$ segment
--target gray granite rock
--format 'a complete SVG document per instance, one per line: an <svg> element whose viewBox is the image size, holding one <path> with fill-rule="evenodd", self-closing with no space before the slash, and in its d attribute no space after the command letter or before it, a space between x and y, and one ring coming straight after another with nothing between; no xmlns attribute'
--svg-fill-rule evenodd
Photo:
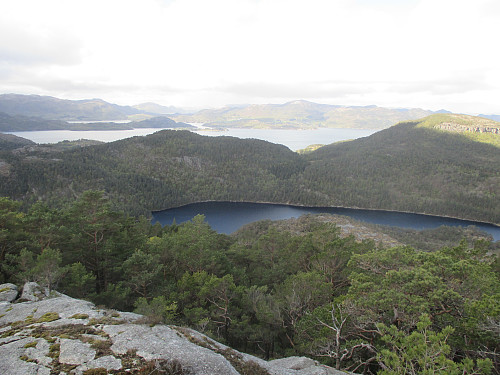
<svg viewBox="0 0 500 375"><path fill-rule="evenodd" d="M38 339L36 347L30 347L26 348L26 352L25 353L27 357L34 360L39 364L49 367L53 359L48 356L50 349L50 343L43 339Z"/></svg>
<svg viewBox="0 0 500 375"><path fill-rule="evenodd" d="M84 314L89 315L89 318L103 318L104 312L95 309L95 306L90 302L76 299L66 296L61 297L50 298L35 302L25 302L10 304L0 304L0 325L17 321L26 320L29 316L36 320L41 318L44 314L54 312L58 314L60 319L46 324L52 325L75 324L82 324L82 320L70 318L76 314Z"/></svg>
<svg viewBox="0 0 500 375"><path fill-rule="evenodd" d="M190 342L176 331L166 326L161 325L152 327L146 325L128 324L119 325L104 326L102 330L109 335L113 343L111 350L115 353L120 354L124 354L129 350L136 350L136 354L148 361L155 359L168 359L177 361L181 364L183 368L189 369L196 374L201 375L209 375L213 374L226 375L237 375L238 373L228 361L223 356L203 347Z"/></svg>
<svg viewBox="0 0 500 375"><path fill-rule="evenodd" d="M300 370L318 365L318 363L310 358L293 356L294 357L290 357L269 361L270 366L276 366L289 369Z"/></svg>
<svg viewBox="0 0 500 375"><path fill-rule="evenodd" d="M264 369L272 375L347 375L347 373L322 365L315 361L306 357L291 357L269 361L244 353L237 352L245 362L252 362ZM195 330L187 328L182 328L183 333L192 341L204 342L215 349L221 351L230 350L231 348L225 345L211 339L207 336Z"/></svg>
<svg viewBox="0 0 500 375"><path fill-rule="evenodd" d="M329 367L320 365L316 361L303 357L293 357L268 362L248 354L238 352L196 331L190 329L163 325L151 326L138 323L142 317L136 314L119 312L97 308L90 302L79 300L60 294L53 299L36 293L37 287L33 285L35 297L33 301L13 303L0 302L0 332L4 337L0 338L0 375L48 375L57 371L54 365L58 361L62 364L77 365L70 375L82 375L87 369L104 368L110 371L133 371L144 366L144 361L156 361L180 364L185 371L195 375L238 375L236 368L256 366L265 370L271 375L346 375ZM96 358L98 352L92 346L98 341L105 341L105 346L110 345L107 355ZM128 363L133 364L131 369L122 368L121 355L134 356L128 359ZM35 337L34 332L41 330L48 339L40 338L39 332ZM53 354L58 352L55 361Z"/></svg>
<svg viewBox="0 0 500 375"><path fill-rule="evenodd" d="M21 297L21 299L29 301L39 301L49 296L50 293L49 293L48 289L42 287L38 284L35 282L28 282L24 285Z"/></svg>
<svg viewBox="0 0 500 375"><path fill-rule="evenodd" d="M15 300L18 294L18 289L16 285L14 284L8 283L4 283L6 284L0 284L0 301L2 301L11 302Z"/></svg>
<svg viewBox="0 0 500 375"><path fill-rule="evenodd" d="M41 364L35 363L36 359L28 355L28 353L33 355L33 351L29 351L26 349L34 349L24 347L34 341L30 336L25 338L20 338L0 346L0 374L17 375L50 375L51 369Z"/></svg>
<svg viewBox="0 0 500 375"><path fill-rule="evenodd" d="M59 362L67 364L80 365L91 361L95 358L96 352L94 349L92 349L90 344L83 342L79 340L65 339L60 339L60 349Z"/></svg>
<svg viewBox="0 0 500 375"><path fill-rule="evenodd" d="M129 323L131 323L143 318L145 317L142 315L130 312L120 312L118 317L119 319Z"/></svg>
<svg viewBox="0 0 500 375"><path fill-rule="evenodd" d="M120 370L122 367L122 363L120 359L110 355L111 356L104 356L93 360L80 366L75 369L75 375L83 374L83 372L90 369L103 368L110 370Z"/></svg>

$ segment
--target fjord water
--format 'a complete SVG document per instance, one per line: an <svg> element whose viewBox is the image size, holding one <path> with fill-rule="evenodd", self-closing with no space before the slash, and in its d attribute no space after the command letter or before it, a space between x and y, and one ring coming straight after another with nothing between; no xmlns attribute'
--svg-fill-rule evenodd
<svg viewBox="0 0 500 375"><path fill-rule="evenodd" d="M323 128L319 129L298 130L284 129L228 129L224 131L218 131L203 129L193 131L198 134L206 136L233 136L239 138L251 138L265 140L273 143L282 144L294 151L304 148L312 144L327 144L368 136L381 129L352 129L330 128ZM135 136L144 136L162 130L158 128L140 128L142 129L122 130L82 131L60 130L40 131L8 132L8 133L31 140L36 143L55 143L66 140L72 141L82 139L87 139L105 142L110 142Z"/></svg>
<svg viewBox="0 0 500 375"><path fill-rule="evenodd" d="M155 132L161 130L157 128L139 128L141 129L121 130L82 131L64 130L25 131L13 132L5 132L11 134L28 139L36 143L41 144L55 143L67 140L68 141L73 141L82 139L95 140L103 142L111 142L135 136L142 136L154 133Z"/></svg>
<svg viewBox="0 0 500 375"><path fill-rule="evenodd" d="M357 129L335 128L326 128L299 130L281 129L252 129L230 128L225 131L196 131L197 134L212 136L231 136L246 139L259 139L268 141L272 143L282 144L294 151L305 148L310 145L317 144L330 144L336 142L350 140L368 136L382 129Z"/></svg>
<svg viewBox="0 0 500 375"><path fill-rule="evenodd" d="M191 220L197 214L203 214L209 225L215 230L220 233L230 234L244 225L255 221L267 219L274 220L288 219L306 214L314 214L325 213L349 216L357 220L376 224L421 230L436 228L443 225L452 226L464 226L474 225L480 229L492 235L495 241L500 241L500 227L489 224L443 217L389 211L369 210L331 207L308 207L262 203L220 202L201 202L161 211L153 212L153 223L158 222L163 225L171 225L175 219L176 224Z"/></svg>

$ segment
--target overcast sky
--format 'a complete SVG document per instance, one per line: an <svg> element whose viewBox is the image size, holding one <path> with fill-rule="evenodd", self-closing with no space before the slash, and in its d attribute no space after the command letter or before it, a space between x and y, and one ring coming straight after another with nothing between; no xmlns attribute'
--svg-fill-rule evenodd
<svg viewBox="0 0 500 375"><path fill-rule="evenodd" d="M242 103L280 103L297 99L305 99L320 103L348 105L375 105L393 107L416 107L435 110L442 108L461 113L500 114L500 0L42 0L2 0L0 15L0 93L40 94L69 99L101 98L112 103L129 105L152 101L165 105L202 108Z"/></svg>

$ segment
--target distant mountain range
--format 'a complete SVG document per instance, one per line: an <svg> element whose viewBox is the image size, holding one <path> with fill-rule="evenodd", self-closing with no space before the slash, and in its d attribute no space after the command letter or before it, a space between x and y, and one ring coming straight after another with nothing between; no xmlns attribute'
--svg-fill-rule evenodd
<svg viewBox="0 0 500 375"><path fill-rule="evenodd" d="M65 100L47 96L9 94L0 95L0 111L12 115L18 115L38 117L51 120L80 121L127 120L128 116L144 113L139 110L128 106L120 106L115 104L111 104L100 99L76 100Z"/></svg>
<svg viewBox="0 0 500 375"><path fill-rule="evenodd" d="M297 100L281 104L249 104L202 110L192 114L186 109L170 106L164 106L154 103L145 103L132 106L121 106L98 99L76 100L65 100L47 96L8 94L2 94L0 98L0 119L5 124L6 115L25 117L16 119L17 123L23 122L23 130L62 129L77 129L73 126L68 125L61 121L91 121L142 120L153 117L166 115L177 122L190 123L203 123L210 127L217 128L278 128L301 129L325 127L332 128L356 128L379 129L390 127L398 122L418 119L436 113L451 113L445 110L433 111L416 108L387 108L375 106L346 106L323 104L302 100ZM500 120L500 115L483 115L481 116L495 120ZM102 123L99 127L83 127L83 130L94 130L102 128ZM112 129L127 129L131 127L113 125ZM8 126L1 126L0 131L7 131ZM50 120L62 122L46 123Z"/></svg>
<svg viewBox="0 0 500 375"><path fill-rule="evenodd" d="M145 103L133 106L125 106L109 103L101 99L67 100L48 96L9 94L2 94L0 97L0 111L12 116L20 115L30 117L35 117L47 120L78 121L109 121L137 119L142 119L159 115L187 113L188 111L180 108L171 106L167 107L152 103Z"/></svg>
<svg viewBox="0 0 500 375"><path fill-rule="evenodd" d="M142 113L149 113L157 115L158 114L166 115L177 114L184 114L191 113L192 111L185 109L173 106L163 106L152 102L144 103L132 106L134 108L138 110Z"/></svg>
<svg viewBox="0 0 500 375"><path fill-rule="evenodd" d="M319 104L302 100L297 100L282 104L249 105L241 107L226 107L219 109L209 109L200 111L192 115L180 115L172 117L177 121L206 123L210 127L274 128L316 128L320 127L339 128L386 128L400 121L416 119L435 113L427 110L402 108L394 109L375 106L346 106Z"/></svg>
<svg viewBox="0 0 500 375"><path fill-rule="evenodd" d="M496 115L492 114L488 115L484 114L481 114L478 116L490 119L496 121L500 121L500 115Z"/></svg>

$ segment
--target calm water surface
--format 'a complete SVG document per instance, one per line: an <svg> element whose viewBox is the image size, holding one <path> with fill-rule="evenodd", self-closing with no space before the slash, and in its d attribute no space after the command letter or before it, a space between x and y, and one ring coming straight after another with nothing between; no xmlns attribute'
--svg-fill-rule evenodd
<svg viewBox="0 0 500 375"><path fill-rule="evenodd" d="M139 128L141 129L121 130L86 131L58 130L36 131L12 132L5 132L11 134L28 139L39 144L55 143L66 140L71 141L83 139L94 140L105 142L111 142L135 136L144 136L162 130L157 128Z"/></svg>
<svg viewBox="0 0 500 375"><path fill-rule="evenodd" d="M294 151L304 148L312 144L328 144L340 141L368 136L379 130L371 129L347 129L323 128L321 129L302 130L276 129L229 129L226 131L196 130L195 133L206 136L232 136L240 138L251 138L265 140L273 143L282 144ZM66 140L72 141L73 140L85 139L96 140L104 142L110 142L135 136L144 136L162 130L158 128L140 128L142 129L124 130L96 131L79 131L63 130L41 131L17 132L10 132L8 133L31 140L37 143L55 143Z"/></svg>
<svg viewBox="0 0 500 375"><path fill-rule="evenodd" d="M232 136L247 139L259 139L268 141L273 143L282 144L294 151L301 149L313 144L327 144L369 136L382 129L354 129L332 128L326 128L302 130L274 129L245 129L231 128L226 131L196 131L198 134L210 136Z"/></svg>
<svg viewBox="0 0 500 375"><path fill-rule="evenodd" d="M230 234L244 225L255 221L267 219L274 220L288 219L306 214L328 213L348 216L360 221L376 224L415 229L419 230L436 228L442 225L455 226L463 226L474 225L492 235L495 241L500 240L500 227L488 224L442 217L396 212L355 209L327 207L304 207L285 205L257 203L222 202L200 202L153 213L153 223L158 222L164 225L171 225L174 219L178 224L190 220L199 213L205 215L206 220L214 230L220 233Z"/></svg>

